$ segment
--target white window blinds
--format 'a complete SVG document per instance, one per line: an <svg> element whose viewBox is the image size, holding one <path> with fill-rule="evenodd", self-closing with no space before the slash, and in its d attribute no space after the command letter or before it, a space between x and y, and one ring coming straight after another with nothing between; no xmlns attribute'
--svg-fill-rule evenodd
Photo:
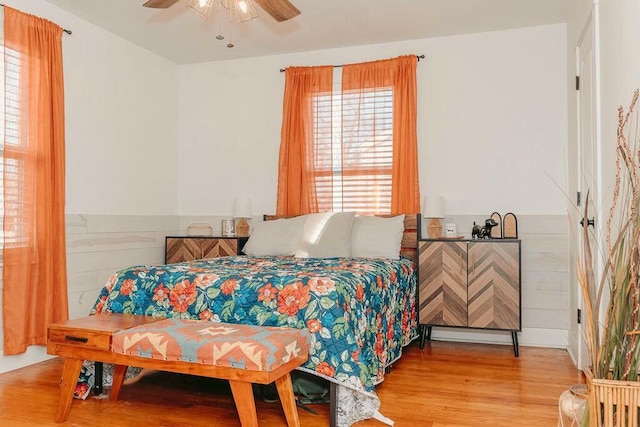
<svg viewBox="0 0 640 427"><path fill-rule="evenodd" d="M391 88L376 88L361 91L345 92L336 89L330 94L317 94L313 100L314 122L316 191L320 211L355 211L361 214L389 214L391 207L392 166L393 154L393 92Z"/></svg>
<svg viewBox="0 0 640 427"><path fill-rule="evenodd" d="M5 210L14 212L12 223L5 225L6 233L0 226L0 248L6 238L7 246L19 246L25 243L26 232L22 215L15 215L20 212L25 212L25 200L23 191L25 154L24 147L21 146L20 129L21 104L20 77L20 53L11 49L7 49L2 45L0 51L4 60L0 62L0 72L3 78L4 84L0 86L1 96L3 101L0 106L0 133L1 138L0 151L2 158L0 162L0 212L1 218L5 218Z"/></svg>

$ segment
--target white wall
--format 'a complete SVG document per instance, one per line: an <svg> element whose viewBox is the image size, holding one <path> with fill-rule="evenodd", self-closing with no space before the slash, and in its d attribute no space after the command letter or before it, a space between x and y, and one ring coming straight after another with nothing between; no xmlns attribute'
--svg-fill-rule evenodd
<svg viewBox="0 0 640 427"><path fill-rule="evenodd" d="M566 212L564 195L556 185L565 188L566 136L566 26L557 25L366 46L182 66L180 72L179 176L180 180L179 211L181 215L229 214L235 196L250 196L253 200L254 214L275 212L284 75L278 69L292 65L316 65L366 61L406 54L425 54L427 58L418 64L418 125L421 193L445 194L448 214L470 214L513 211L517 214L562 214Z"/></svg>
<svg viewBox="0 0 640 427"><path fill-rule="evenodd" d="M6 4L20 10L48 19L74 32L63 36L63 46L65 82L67 188L67 213L120 214L175 214L177 210L177 139L178 105L177 65L58 8L48 3L35 0L6 0Z"/></svg>
<svg viewBox="0 0 640 427"><path fill-rule="evenodd" d="M177 229L177 171L178 69L177 65L109 33L46 2L35 0L3 0L6 5L48 19L72 31L72 35L63 35L66 123L66 212L77 214L68 217L67 236L70 317L85 315L111 271L133 264L162 261L163 231ZM37 362L46 356L43 347L31 347L26 355L4 356L0 345L0 372ZM111 214L96 217L90 214Z"/></svg>
<svg viewBox="0 0 640 427"><path fill-rule="evenodd" d="M422 192L442 194L446 197L447 211L455 213L499 212L503 214L510 211L520 214L564 214L564 196L557 186L564 188L566 124L565 71L565 25L547 26L444 38L429 41L426 46L427 61L423 84L423 107L419 124L423 136L420 140L421 158L420 171Z"/></svg>

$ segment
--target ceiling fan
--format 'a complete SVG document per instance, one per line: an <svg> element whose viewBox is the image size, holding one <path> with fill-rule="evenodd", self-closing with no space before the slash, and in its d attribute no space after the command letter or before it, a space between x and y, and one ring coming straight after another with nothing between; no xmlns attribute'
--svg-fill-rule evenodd
<svg viewBox="0 0 640 427"><path fill-rule="evenodd" d="M276 21L281 22L288 20L300 14L300 11L287 0L253 0L266 12L276 20ZM150 0L143 4L144 7L153 8L168 8L180 0Z"/></svg>

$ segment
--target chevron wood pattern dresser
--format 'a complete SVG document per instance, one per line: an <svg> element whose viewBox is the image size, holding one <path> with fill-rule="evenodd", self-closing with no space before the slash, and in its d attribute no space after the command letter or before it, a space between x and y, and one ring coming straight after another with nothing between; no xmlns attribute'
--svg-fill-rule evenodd
<svg viewBox="0 0 640 427"><path fill-rule="evenodd" d="M165 264L169 264L196 260L226 256L233 256L241 254L241 249L247 241L249 237L197 237L175 236L167 236L165 240Z"/></svg>
<svg viewBox="0 0 640 427"><path fill-rule="evenodd" d="M432 326L440 326L511 331L514 354L519 355L517 332L521 331L521 272L520 263L521 241L512 239L478 240L452 240L430 239L419 241L419 265L418 280L419 321L421 328L421 349L424 345L425 339L430 339Z"/></svg>

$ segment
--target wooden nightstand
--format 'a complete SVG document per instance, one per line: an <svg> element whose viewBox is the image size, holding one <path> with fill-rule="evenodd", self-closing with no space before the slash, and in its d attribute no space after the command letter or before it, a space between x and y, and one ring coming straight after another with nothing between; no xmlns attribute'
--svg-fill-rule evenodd
<svg viewBox="0 0 640 427"><path fill-rule="evenodd" d="M447 239L421 239L419 243L419 285L418 289L419 311L419 323L421 327L421 349L430 337L432 326L440 326L511 331L515 356L519 355L517 336L517 332L521 330L521 295L520 240L504 239L453 240Z"/></svg>
<svg viewBox="0 0 640 427"><path fill-rule="evenodd" d="M242 250L249 237L228 237L214 236L210 237L200 236L167 236L165 240L165 264L170 264L189 261L226 256L242 255Z"/></svg>

